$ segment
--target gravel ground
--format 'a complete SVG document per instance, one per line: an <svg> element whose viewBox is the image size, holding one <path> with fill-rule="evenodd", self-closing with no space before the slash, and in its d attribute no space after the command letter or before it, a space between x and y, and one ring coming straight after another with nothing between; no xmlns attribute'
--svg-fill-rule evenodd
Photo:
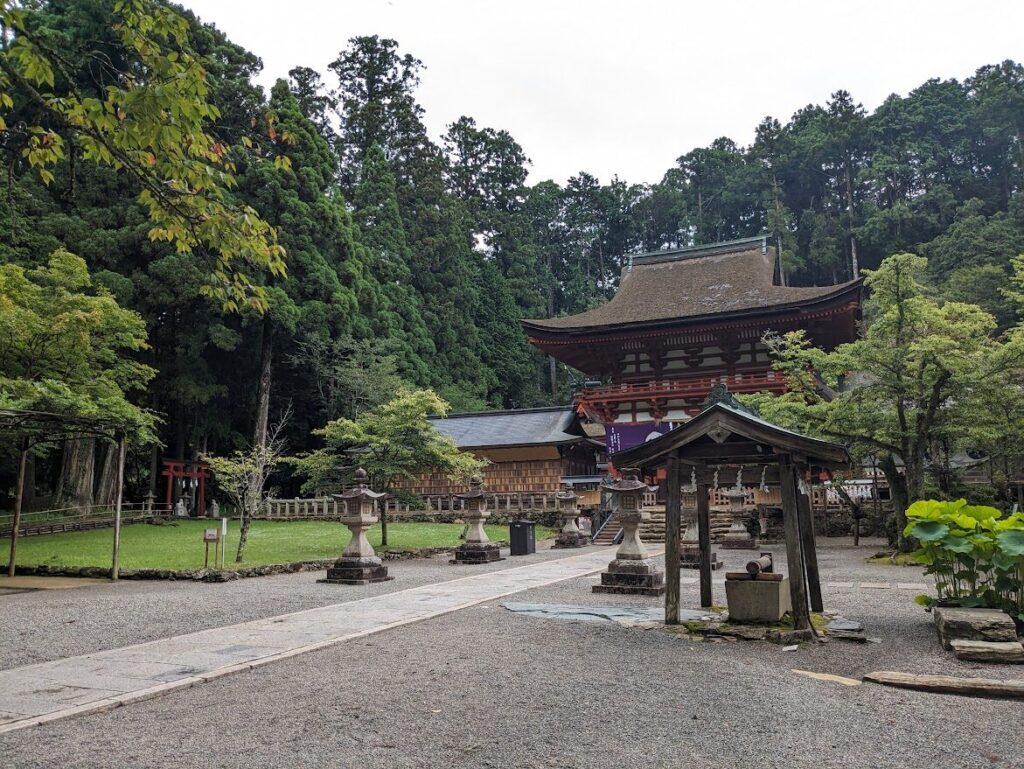
<svg viewBox="0 0 1024 769"><path fill-rule="evenodd" d="M394 580L365 586L342 586L316 583L325 573L316 571L246 579L225 583L203 583L188 581L145 581L127 580L72 589L20 592L0 597L0 670L108 649L362 598L494 570L515 567L563 556L565 551L549 550L550 542L540 542L537 553L479 566L453 566L446 555L430 558L389 561L387 565Z"/></svg>
<svg viewBox="0 0 1024 769"><path fill-rule="evenodd" d="M912 604L912 591L826 589L826 604L862 621L881 644L830 643L788 652L761 642L693 643L661 631L525 617L500 608L504 599L364 638L110 712L66 720L0 737L0 764L16 767L345 767L403 769L410 767L581 767L747 767L903 769L963 769L979 767L1024 767L1020 703L926 694L870 685L851 687L796 676L792 668L850 675L883 669L1021 678L1018 671L958 663L939 649L928 615ZM864 551L828 547L819 554L826 581L921 581L919 569L863 565ZM657 599L591 594L592 579L584 578L516 594L515 601L657 606ZM683 585L683 605L697 603L696 585ZM742 561L743 555L725 554L729 567Z"/></svg>

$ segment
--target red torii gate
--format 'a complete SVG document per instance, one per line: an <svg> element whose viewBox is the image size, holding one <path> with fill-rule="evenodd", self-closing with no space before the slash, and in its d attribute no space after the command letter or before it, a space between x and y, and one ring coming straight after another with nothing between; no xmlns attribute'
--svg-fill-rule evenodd
<svg viewBox="0 0 1024 769"><path fill-rule="evenodd" d="M210 469L207 463L196 460L184 460L162 459L163 470L160 474L167 478L166 502L168 509L173 509L173 503L174 481L180 479L187 479L198 480L198 495L197 514L201 517L206 515L205 494L205 481L210 475Z"/></svg>

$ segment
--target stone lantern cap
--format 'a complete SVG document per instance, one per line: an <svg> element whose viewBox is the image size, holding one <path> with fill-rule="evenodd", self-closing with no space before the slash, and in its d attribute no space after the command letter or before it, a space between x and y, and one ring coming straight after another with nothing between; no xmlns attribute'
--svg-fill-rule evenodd
<svg viewBox="0 0 1024 769"><path fill-rule="evenodd" d="M601 488L606 490L615 492L638 493L649 490L651 487L639 480L639 468L621 468L622 477L618 480L610 483L605 482L601 484Z"/></svg>
<svg viewBox="0 0 1024 769"><path fill-rule="evenodd" d="M367 480L367 472L362 468L358 468L355 473L355 485L342 493L332 495L337 499L345 501L370 500L377 500L388 495L383 492L376 492L370 489L366 482Z"/></svg>
<svg viewBox="0 0 1024 769"><path fill-rule="evenodd" d="M562 485L562 487L555 495L557 500L568 502L574 501L579 498L572 485L567 483Z"/></svg>
<svg viewBox="0 0 1024 769"><path fill-rule="evenodd" d="M485 496L485 492L482 487L483 483L481 476L478 474L474 474L469 481L470 490L466 492L460 493L454 495L457 499L470 500L480 498Z"/></svg>

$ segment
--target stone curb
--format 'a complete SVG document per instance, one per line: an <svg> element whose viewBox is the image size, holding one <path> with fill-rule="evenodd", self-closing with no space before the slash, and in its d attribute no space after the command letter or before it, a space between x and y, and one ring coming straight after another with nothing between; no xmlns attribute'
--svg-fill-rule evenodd
<svg viewBox="0 0 1024 769"><path fill-rule="evenodd" d="M230 570L204 569L177 570L169 569L119 569L119 579L130 580L148 580L191 581L216 583L248 578L321 570L328 568L337 559L332 558L262 565ZM93 578L110 578L110 568L90 566L81 566L17 565L16 576L51 576ZM410 550L383 550L376 553L385 561L409 560L420 558L429 558L454 551L454 547L426 548ZM0 567L6 570L5 564Z"/></svg>

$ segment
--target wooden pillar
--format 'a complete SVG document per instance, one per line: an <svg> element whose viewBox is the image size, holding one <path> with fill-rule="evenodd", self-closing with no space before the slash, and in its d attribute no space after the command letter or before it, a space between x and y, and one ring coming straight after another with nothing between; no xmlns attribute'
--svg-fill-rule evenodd
<svg viewBox="0 0 1024 769"><path fill-rule="evenodd" d="M702 608L709 608L713 605L712 590L711 548L709 502L709 488L707 484L698 483L696 490L696 504L698 531L700 599Z"/></svg>
<svg viewBox="0 0 1024 769"><path fill-rule="evenodd" d="M123 498L124 472L126 456L126 440L124 435L119 435L118 440L118 463L115 500L114 533L112 558L111 579L115 581L119 578L119 566L122 504Z"/></svg>
<svg viewBox="0 0 1024 769"><path fill-rule="evenodd" d="M794 467L790 455L782 454L779 458L779 467L788 573L795 630L806 630L811 629L806 592L801 538L800 534L799 515Z"/></svg>
<svg viewBox="0 0 1024 769"><path fill-rule="evenodd" d="M198 502L197 507L199 517L206 517L205 487L206 469L199 469L198 488Z"/></svg>
<svg viewBox="0 0 1024 769"><path fill-rule="evenodd" d="M811 610L819 613L823 612L823 604L818 566L816 555L816 546L814 528L813 510L810 497L811 491L809 487L807 495L801 494L798 487L797 500L798 504L801 539L808 590L808 594Z"/></svg>
<svg viewBox="0 0 1024 769"><path fill-rule="evenodd" d="M29 448L29 437L24 437L21 442L19 460L19 464L14 513L12 524L8 568L8 577L14 577L16 568L16 552L23 504L25 493L25 480L27 460Z"/></svg>
<svg viewBox="0 0 1024 769"><path fill-rule="evenodd" d="M166 504L169 511L173 513L174 505L174 497L173 499L175 474L172 465L168 465L164 468L167 475Z"/></svg>
<svg viewBox="0 0 1024 769"><path fill-rule="evenodd" d="M679 623L680 583L680 525L681 511L679 461L678 454L674 451L667 456L667 473L666 514L665 518L666 526L665 569L666 588L665 617L666 624L675 625Z"/></svg>

